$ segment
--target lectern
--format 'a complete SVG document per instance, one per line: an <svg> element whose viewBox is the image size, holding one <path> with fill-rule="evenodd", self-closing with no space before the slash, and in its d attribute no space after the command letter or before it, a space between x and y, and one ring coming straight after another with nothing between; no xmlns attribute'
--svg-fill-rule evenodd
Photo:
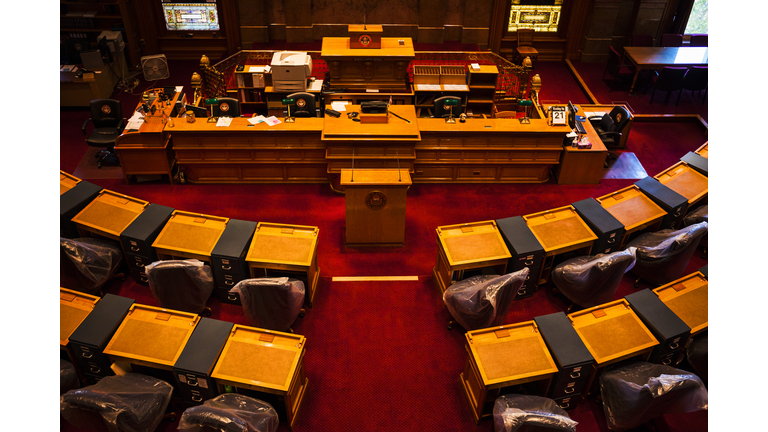
<svg viewBox="0 0 768 432"><path fill-rule="evenodd" d="M362 246L403 246L404 242L406 206L406 193L408 188L412 183L409 173L407 169L342 169L340 183L344 187L345 193L346 217L346 245L351 247Z"/></svg>

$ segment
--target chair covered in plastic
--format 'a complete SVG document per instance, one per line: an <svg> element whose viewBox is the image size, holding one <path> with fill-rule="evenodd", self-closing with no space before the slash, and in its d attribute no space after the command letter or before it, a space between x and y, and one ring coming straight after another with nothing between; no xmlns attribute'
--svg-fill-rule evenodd
<svg viewBox="0 0 768 432"><path fill-rule="evenodd" d="M637 260L631 271L641 279L653 284L660 285L670 282L685 275L686 268L703 235L707 232L707 222L702 222L677 230L667 229L649 233L645 233L630 242L627 246L637 248L636 256Z"/></svg>
<svg viewBox="0 0 768 432"><path fill-rule="evenodd" d="M80 387L79 380L76 369L72 363L63 359L60 359L60 396L70 390L76 389Z"/></svg>
<svg viewBox="0 0 768 432"><path fill-rule="evenodd" d="M292 324L302 312L302 307L305 297L305 287L302 281L286 277L278 278L262 278L246 279L239 282L231 289L229 293L237 293L241 300L244 314L251 325L260 328L281 331L289 330Z"/></svg>
<svg viewBox="0 0 768 432"><path fill-rule="evenodd" d="M651 84L653 87L650 103L652 105L656 90L666 91L667 93L666 99L668 100L673 91L679 91L676 106L679 102L680 96L682 92L685 76L687 72L687 67L671 67L667 66L660 72L655 72L651 79Z"/></svg>
<svg viewBox="0 0 768 432"><path fill-rule="evenodd" d="M443 300L453 318L466 330L472 330L502 325L513 301L518 291L528 276L529 269L525 268L519 271L500 276L494 275L480 275L471 277L451 285L443 294Z"/></svg>
<svg viewBox="0 0 768 432"><path fill-rule="evenodd" d="M692 339L686 348L686 357L688 364L692 367L694 372L706 383L708 380L708 335L705 331L705 333L698 335Z"/></svg>
<svg viewBox="0 0 768 432"><path fill-rule="evenodd" d="M683 222L684 226L688 226L703 222L708 222L708 205L704 205L697 208L693 211L689 213L684 217ZM698 245L704 249L704 251L701 258L706 258L707 253L708 249L708 233L705 233L702 237Z"/></svg>
<svg viewBox="0 0 768 432"><path fill-rule="evenodd" d="M660 47L681 47L683 43L683 34L662 34L661 43Z"/></svg>
<svg viewBox="0 0 768 432"><path fill-rule="evenodd" d="M171 398L173 387L164 381L136 373L129 373L125 375L105 377L93 385L67 392L60 397L60 412L65 420L79 429L115 432L139 432L154 431L162 420Z"/></svg>
<svg viewBox="0 0 768 432"><path fill-rule="evenodd" d="M708 66L694 66L689 69L684 78L683 85L683 89L693 92L698 91L704 91L704 96L702 100L702 106L706 98L708 87Z"/></svg>
<svg viewBox="0 0 768 432"><path fill-rule="evenodd" d="M622 57L619 53L613 46L609 46L609 57L602 79L604 82L606 74L610 74L612 80L608 84L609 92L613 91L614 84L616 81L627 80L631 80L635 74L635 70L631 65L625 64Z"/></svg>
<svg viewBox="0 0 768 432"><path fill-rule="evenodd" d="M612 301L624 274L634 266L636 259L636 248L630 248L607 254L577 257L566 261L556 266L552 273L552 280L559 291L575 304L583 308L587 308Z"/></svg>
<svg viewBox="0 0 768 432"><path fill-rule="evenodd" d="M507 394L496 399L493 410L494 432L516 432L526 430L530 427L534 427L538 430L570 432L575 432L578 423L570 418L566 411L560 408L554 400L545 397L524 395Z"/></svg>
<svg viewBox="0 0 768 432"><path fill-rule="evenodd" d="M600 377L600 387L607 424L611 431L626 431L640 426L661 415L691 412L708 409L708 393L701 379L694 374L668 366L643 362L639 362L604 372Z"/></svg>
<svg viewBox="0 0 768 432"><path fill-rule="evenodd" d="M207 400L201 405L188 408L183 412L177 429L184 432L274 432L278 429L279 420L277 412L270 404L244 395L233 393L225 393L214 398Z"/></svg>
<svg viewBox="0 0 768 432"><path fill-rule="evenodd" d="M67 288L92 294L98 293L102 286L115 277L123 277L118 271L122 262L123 253L120 244L114 241L92 238L81 238L69 239L60 237L60 286Z"/></svg>
<svg viewBox="0 0 768 432"><path fill-rule="evenodd" d="M188 260L165 260L157 261L145 267L145 270L152 295L161 307L171 309L199 314L206 311L206 304L214 289L213 277L211 268L195 258Z"/></svg>

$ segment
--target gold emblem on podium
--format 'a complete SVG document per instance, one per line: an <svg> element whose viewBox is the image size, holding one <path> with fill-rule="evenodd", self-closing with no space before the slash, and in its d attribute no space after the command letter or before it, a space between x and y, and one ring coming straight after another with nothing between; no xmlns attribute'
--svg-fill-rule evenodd
<svg viewBox="0 0 768 432"><path fill-rule="evenodd" d="M386 201L387 201L386 197L383 192L377 191L373 191L367 195L365 199L365 203L368 208L372 210L378 210L382 208L386 205Z"/></svg>

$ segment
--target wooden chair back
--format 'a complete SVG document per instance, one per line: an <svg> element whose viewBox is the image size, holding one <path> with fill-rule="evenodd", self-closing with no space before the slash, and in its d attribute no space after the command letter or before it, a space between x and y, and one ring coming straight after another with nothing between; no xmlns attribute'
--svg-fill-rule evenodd
<svg viewBox="0 0 768 432"><path fill-rule="evenodd" d="M532 45L535 33L535 30L531 29L517 29L517 42L518 46L530 46Z"/></svg>

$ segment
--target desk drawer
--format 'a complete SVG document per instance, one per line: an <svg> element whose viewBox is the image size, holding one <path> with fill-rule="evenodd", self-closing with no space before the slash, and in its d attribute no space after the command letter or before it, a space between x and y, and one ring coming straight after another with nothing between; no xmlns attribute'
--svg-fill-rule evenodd
<svg viewBox="0 0 768 432"><path fill-rule="evenodd" d="M246 274L245 270L248 266L238 258L229 258L213 256L211 258L211 264L214 276L223 277L227 275L236 278L243 278Z"/></svg>
<svg viewBox="0 0 768 432"><path fill-rule="evenodd" d="M217 387L215 382L212 378L195 374L182 372L175 370L176 386L177 390L183 401L192 404L199 404L218 395Z"/></svg>
<svg viewBox="0 0 768 432"><path fill-rule="evenodd" d="M137 283L148 286L148 279L146 274L145 271L133 268L131 268L131 274Z"/></svg>
<svg viewBox="0 0 768 432"><path fill-rule="evenodd" d="M577 394L582 394L586 388L591 370L591 363L563 368L559 373L555 375L549 397L553 399L570 396Z"/></svg>
<svg viewBox="0 0 768 432"><path fill-rule="evenodd" d="M567 411L574 408L581 402L582 398L582 394L575 394L557 398L553 399L558 406L562 409Z"/></svg>
<svg viewBox="0 0 768 432"><path fill-rule="evenodd" d="M136 270L144 273L145 267L151 264L157 260L134 254L126 253L126 260L131 270Z"/></svg>
<svg viewBox="0 0 768 432"><path fill-rule="evenodd" d="M235 293L230 293L229 291L231 288L217 286L216 291L216 295L219 300L224 303L238 305L242 305L241 301L239 297L239 294Z"/></svg>
<svg viewBox="0 0 768 432"><path fill-rule="evenodd" d="M515 300L531 297L537 290L536 278L537 279L540 269L540 267L533 267L535 268L530 268L529 273L524 283L522 284L515 297ZM507 273L515 272L508 269Z"/></svg>
<svg viewBox="0 0 768 432"><path fill-rule="evenodd" d="M458 167L457 174L457 180L472 180L476 179L487 180L491 180L496 178L496 167L485 166L467 167Z"/></svg>
<svg viewBox="0 0 768 432"><path fill-rule="evenodd" d="M231 289L239 282L244 279L243 275L223 274L215 274L214 277L215 284L217 288L222 288L227 290Z"/></svg>
<svg viewBox="0 0 768 432"><path fill-rule="evenodd" d="M110 359L99 348L72 343L72 351L78 364L79 369L85 374L88 374L101 377L114 375L110 367L111 363Z"/></svg>

